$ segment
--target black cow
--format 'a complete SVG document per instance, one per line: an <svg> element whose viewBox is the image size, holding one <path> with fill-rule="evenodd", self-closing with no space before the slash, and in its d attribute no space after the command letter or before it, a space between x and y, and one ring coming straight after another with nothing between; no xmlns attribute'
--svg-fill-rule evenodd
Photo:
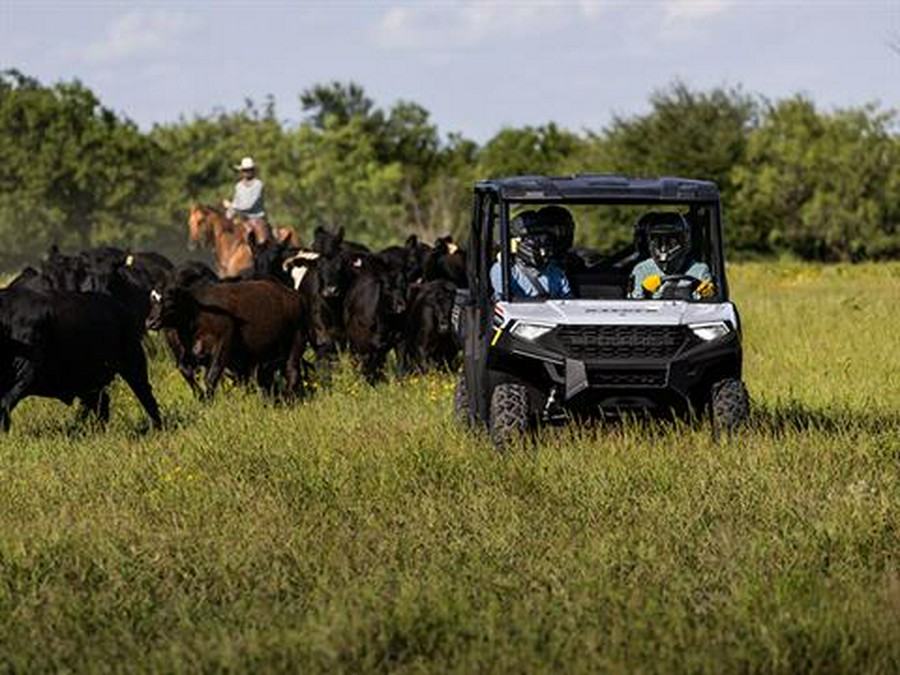
<svg viewBox="0 0 900 675"><path fill-rule="evenodd" d="M25 288L42 293L48 293L54 290L53 284L52 280L40 271L32 267L28 266L19 273L7 286L7 288Z"/></svg>
<svg viewBox="0 0 900 675"><path fill-rule="evenodd" d="M0 429L9 430L11 412L20 401L29 396L51 397L69 404L78 398L85 412L94 411L102 422L108 421L109 399L106 389L116 374L121 375L138 399L157 429L161 426L159 411L147 375L147 365L141 342L141 333L132 316L117 300L103 294L62 292L39 293L27 288L18 287L0 291Z"/></svg>
<svg viewBox="0 0 900 675"><path fill-rule="evenodd" d="M130 254L112 247L103 247L81 252L78 256L82 259L83 279L79 290L109 294L120 301L134 314L138 325L143 326L150 309L150 292L164 283L173 266L163 255L154 253L138 253Z"/></svg>
<svg viewBox="0 0 900 675"><path fill-rule="evenodd" d="M424 276L425 262L431 250L430 246L419 242L415 234L409 236L403 246L391 246L381 250L378 254L392 269L403 272L409 284L420 282Z"/></svg>
<svg viewBox="0 0 900 675"><path fill-rule="evenodd" d="M347 343L351 352L359 361L363 376L372 385L384 378L383 370L387 355L401 340L407 292L405 279L402 273L392 269L379 257L372 255L354 256L346 254L331 262L340 262L338 273L339 284L347 286L343 299L343 321Z"/></svg>
<svg viewBox="0 0 900 675"><path fill-rule="evenodd" d="M53 289L61 291L81 291L86 273L84 260L79 255L72 255L62 254L56 245L52 245L49 249L46 257L40 264L40 272L47 279L49 284Z"/></svg>
<svg viewBox="0 0 900 675"><path fill-rule="evenodd" d="M312 247L314 251L329 259L336 257L340 252L361 253L369 253L369 248L356 242L348 241L344 239L345 233L343 225L339 228L335 234L320 225L315 228L314 233L314 239Z"/></svg>
<svg viewBox="0 0 900 675"><path fill-rule="evenodd" d="M436 240L434 246L426 257L424 265L424 275L426 280L447 280L453 282L458 288L468 288L465 251L456 245L450 235Z"/></svg>
<svg viewBox="0 0 900 675"><path fill-rule="evenodd" d="M414 286L411 292L410 305L407 314L402 354L403 370L423 372L433 367L453 369L459 351L459 347L451 327L451 315L456 289L454 283L444 280L436 280Z"/></svg>

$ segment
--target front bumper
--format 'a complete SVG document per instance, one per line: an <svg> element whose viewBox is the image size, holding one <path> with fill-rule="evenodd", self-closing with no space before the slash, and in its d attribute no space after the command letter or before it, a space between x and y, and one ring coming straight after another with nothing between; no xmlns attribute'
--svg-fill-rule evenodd
<svg viewBox="0 0 900 675"><path fill-rule="evenodd" d="M740 377L742 353L740 335L735 329L721 337L707 341L700 339L686 326L580 327L580 333L572 335L567 326L560 326L533 342L517 338L511 330L500 331L489 353L488 368L495 372L501 372L532 384L536 389L554 388L557 392L557 400L568 407L595 406L606 408L669 408L703 403L712 383L726 377Z"/></svg>

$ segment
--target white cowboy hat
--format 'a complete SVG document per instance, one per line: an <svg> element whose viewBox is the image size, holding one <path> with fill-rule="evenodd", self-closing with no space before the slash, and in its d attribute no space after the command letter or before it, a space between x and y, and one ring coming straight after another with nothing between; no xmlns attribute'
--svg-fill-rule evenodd
<svg viewBox="0 0 900 675"><path fill-rule="evenodd" d="M247 156L241 159L240 164L234 166L234 168L241 171L246 170L256 170L256 165L251 157Z"/></svg>

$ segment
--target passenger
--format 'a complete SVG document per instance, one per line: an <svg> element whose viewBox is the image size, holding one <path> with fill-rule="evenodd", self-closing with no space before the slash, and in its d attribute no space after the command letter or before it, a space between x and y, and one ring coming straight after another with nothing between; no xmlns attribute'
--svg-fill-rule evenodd
<svg viewBox="0 0 900 675"><path fill-rule="evenodd" d="M574 223L569 212L561 207L545 207L539 211L527 210L516 216L510 223L510 247L513 254L510 269L510 295L514 298L535 298L558 299L573 297L570 284L560 263L571 244ZM502 287L502 274L500 259L491 267L490 276L495 299L499 299Z"/></svg>
<svg viewBox="0 0 900 675"><path fill-rule="evenodd" d="M655 299L677 297L677 289L686 289L696 286L690 293L692 299L708 298L714 295L715 288L709 268L705 262L692 260L691 231L690 226L682 214L674 213L650 213L638 221L636 237L639 250L648 250L650 257L636 264L632 272L630 297L634 299L651 298ZM676 276L683 278L667 280Z"/></svg>

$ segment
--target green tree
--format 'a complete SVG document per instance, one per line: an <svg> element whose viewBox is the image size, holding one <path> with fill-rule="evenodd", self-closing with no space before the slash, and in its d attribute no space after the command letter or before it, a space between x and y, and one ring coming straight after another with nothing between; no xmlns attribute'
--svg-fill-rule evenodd
<svg viewBox="0 0 900 675"><path fill-rule="evenodd" d="M344 83L336 81L326 84L318 84L302 92L300 96L302 110L307 116L307 121L320 131L326 128L330 117L332 125L344 125L355 119L362 120L364 128L370 133L378 134L384 123L384 113L375 107L374 101L366 95L362 86L353 82Z"/></svg>
<svg viewBox="0 0 900 675"><path fill-rule="evenodd" d="M479 175L486 178L516 175L551 175L563 173L569 167L572 158L584 149L584 141L575 134L559 128L555 123L551 122L545 125L536 127L527 126L523 128L504 128L485 144L480 153L478 165Z"/></svg>
<svg viewBox="0 0 900 675"><path fill-rule="evenodd" d="M48 87L15 71L0 73L0 248L5 264L24 257L36 255L52 242L67 246L83 246L105 242L138 243L149 241L156 233L148 215L147 204L154 193L163 158L161 150L129 120L121 119L101 104L93 93L77 81Z"/></svg>
<svg viewBox="0 0 900 675"><path fill-rule="evenodd" d="M610 171L631 175L646 176L668 175L711 180L717 182L726 202L734 195L730 171L743 160L749 130L756 118L757 104L739 90L716 88L709 92L695 92L679 81L667 88L654 93L650 98L651 112L628 118L616 117L608 130L595 138L597 163Z"/></svg>
<svg viewBox="0 0 900 675"><path fill-rule="evenodd" d="M900 251L900 140L895 133L897 118L894 113L880 112L872 106L823 114L818 112L810 99L798 96L769 106L762 123L750 136L745 163L734 171L733 178L738 189L732 214L743 244L751 249L767 253L789 251L804 258L834 260L896 256Z"/></svg>
<svg viewBox="0 0 900 675"><path fill-rule="evenodd" d="M300 159L300 174L298 188L298 201L302 222L324 226L334 230L343 226L348 236L377 247L394 243L403 232L403 207L400 197L403 178L401 166L397 163L383 164L378 159L373 138L365 129L365 120L355 117L347 123L341 123L336 119L327 119L323 129L304 124L297 130Z"/></svg>

